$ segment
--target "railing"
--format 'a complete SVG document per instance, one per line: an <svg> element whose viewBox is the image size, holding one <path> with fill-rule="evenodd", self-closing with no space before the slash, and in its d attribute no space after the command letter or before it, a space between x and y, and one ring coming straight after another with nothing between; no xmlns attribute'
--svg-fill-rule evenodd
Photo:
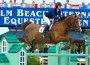
<svg viewBox="0 0 90 65"><path fill-rule="evenodd" d="M64 54L52 53L27 53L27 56L86 56L86 57L90 55L88 54Z"/></svg>

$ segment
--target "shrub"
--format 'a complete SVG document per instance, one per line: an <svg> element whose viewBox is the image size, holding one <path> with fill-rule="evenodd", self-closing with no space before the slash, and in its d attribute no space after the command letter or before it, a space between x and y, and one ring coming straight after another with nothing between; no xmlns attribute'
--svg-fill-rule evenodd
<svg viewBox="0 0 90 65"><path fill-rule="evenodd" d="M40 65L39 58L38 57L28 56L27 59L27 65Z"/></svg>

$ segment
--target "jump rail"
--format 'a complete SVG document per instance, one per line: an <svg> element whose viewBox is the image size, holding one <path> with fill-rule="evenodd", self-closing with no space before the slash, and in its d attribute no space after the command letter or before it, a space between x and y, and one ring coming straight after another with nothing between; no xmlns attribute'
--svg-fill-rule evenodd
<svg viewBox="0 0 90 65"><path fill-rule="evenodd" d="M89 56L89 54L64 54L52 53L27 53L27 56Z"/></svg>

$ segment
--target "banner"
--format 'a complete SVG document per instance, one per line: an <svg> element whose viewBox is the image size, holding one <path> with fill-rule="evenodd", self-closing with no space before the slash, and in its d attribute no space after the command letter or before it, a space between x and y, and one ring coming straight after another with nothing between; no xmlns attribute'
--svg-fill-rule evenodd
<svg viewBox="0 0 90 65"><path fill-rule="evenodd" d="M43 22L43 15L44 13L49 11L53 9L50 8L0 8L0 26L4 26L2 27L6 26L10 27L8 26L22 26L23 23L28 22L33 22L35 24L42 24ZM80 14L81 15L80 18L81 26L85 28L90 28L90 10L82 9L61 9L61 14L62 16L66 16L76 13L76 14Z"/></svg>
<svg viewBox="0 0 90 65"><path fill-rule="evenodd" d="M49 9L41 8L0 8L0 26L21 26L23 23L28 22L33 22L35 24L42 24L43 20L43 15L44 13L50 11L48 10L52 10L48 8Z"/></svg>

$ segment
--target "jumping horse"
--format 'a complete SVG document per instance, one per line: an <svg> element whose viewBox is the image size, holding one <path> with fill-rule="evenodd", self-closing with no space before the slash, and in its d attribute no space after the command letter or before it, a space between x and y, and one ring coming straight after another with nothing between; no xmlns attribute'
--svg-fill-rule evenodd
<svg viewBox="0 0 90 65"><path fill-rule="evenodd" d="M69 28L71 27L78 31L82 30L81 29L80 25L79 16L77 15L68 15L70 16L66 16L65 19L56 21L55 22L50 31L48 32L46 32L46 36L44 39L39 32L39 29L41 25L34 24L30 22L27 22L22 25L23 33L24 31L24 36L23 37L26 43L33 44L33 42L37 42L36 43L40 42L44 42L56 44L59 42L68 42L66 43L70 42L71 45L73 41L72 39L68 37ZM61 48L64 50L65 50L69 48L70 48L70 45L69 47L67 43L65 46L66 47Z"/></svg>

